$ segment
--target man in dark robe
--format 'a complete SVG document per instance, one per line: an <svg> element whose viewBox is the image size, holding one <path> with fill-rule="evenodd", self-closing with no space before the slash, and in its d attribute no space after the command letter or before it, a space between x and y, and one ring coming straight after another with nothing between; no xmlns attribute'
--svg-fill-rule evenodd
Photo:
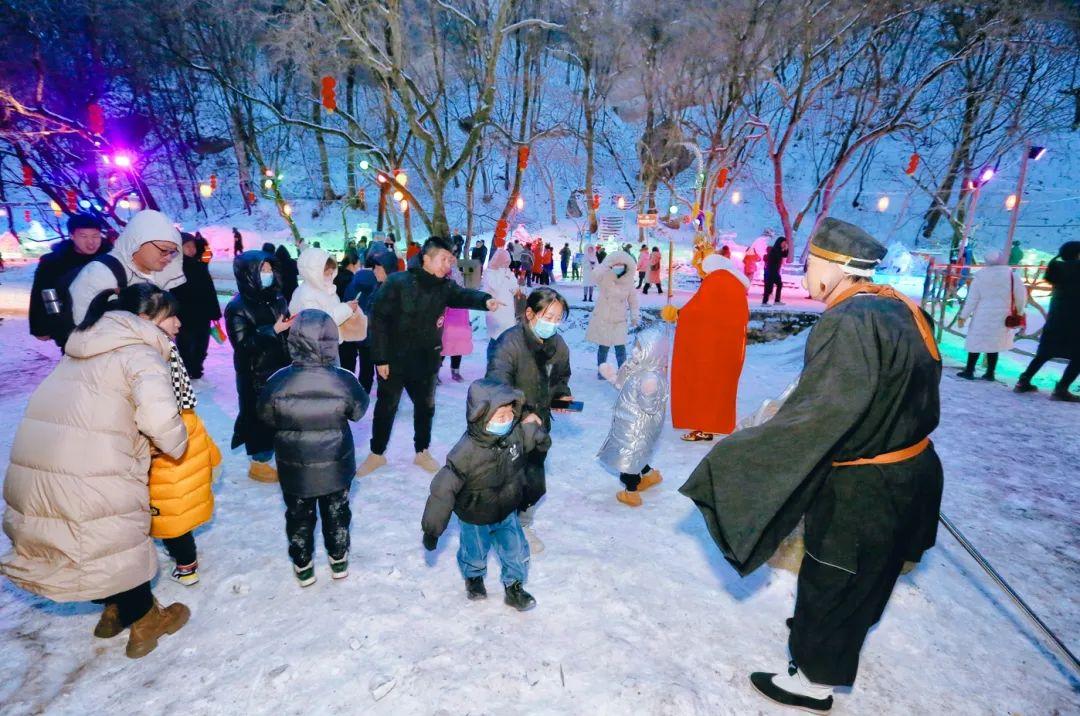
<svg viewBox="0 0 1080 716"><path fill-rule="evenodd" d="M887 249L855 225L827 218L813 235L804 283L812 297L828 305L807 341L804 367L798 386L770 421L731 435L714 447L679 491L696 502L716 543L742 576L758 569L804 516L806 552L801 565L789 643L791 662L785 674L754 673L750 681L763 695L779 703L824 713L832 707L832 686L850 686L855 680L860 649L868 631L880 618L905 561L916 561L934 543L943 481L941 465L928 438L938 423L941 362L928 317L907 297L869 280Z"/></svg>

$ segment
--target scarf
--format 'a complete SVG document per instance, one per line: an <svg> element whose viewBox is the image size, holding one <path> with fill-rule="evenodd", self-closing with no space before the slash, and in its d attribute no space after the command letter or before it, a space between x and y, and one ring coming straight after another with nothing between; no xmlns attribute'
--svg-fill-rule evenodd
<svg viewBox="0 0 1080 716"><path fill-rule="evenodd" d="M192 388L190 378L180 356L177 346L173 343L170 350L169 365L173 390L180 411L193 410L197 404L197 398Z"/></svg>

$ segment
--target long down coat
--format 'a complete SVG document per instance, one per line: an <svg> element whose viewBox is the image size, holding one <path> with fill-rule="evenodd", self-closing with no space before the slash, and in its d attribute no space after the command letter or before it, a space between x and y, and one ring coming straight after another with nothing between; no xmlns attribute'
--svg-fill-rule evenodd
<svg viewBox="0 0 1080 716"><path fill-rule="evenodd" d="M636 288L636 261L628 254L622 251L617 251L607 256L602 266L594 272L593 277L599 289L586 334L586 340L602 346L612 346L625 345L628 341L628 320L636 324L639 320L639 306ZM617 266L624 266L626 270L622 276L616 276L613 269Z"/></svg>
<svg viewBox="0 0 1080 716"><path fill-rule="evenodd" d="M1026 304L1027 294L1023 281L1013 273L1012 268L1006 265L983 267L976 272L969 287L966 301L959 316L970 321L965 340L965 350L972 353L993 353L1010 350L1013 346L1013 340L1016 330L1005 326L1004 321L1011 311L1010 294L1010 285L1017 310L1022 313Z"/></svg>
<svg viewBox="0 0 1080 716"><path fill-rule="evenodd" d="M127 312L108 312L90 330L73 332L66 346L66 354L33 393L16 433L4 485L4 529L14 548L0 560L0 570L19 587L59 602L97 600L126 591L152 579L157 572L157 555L150 536L151 517L148 481L151 442L162 452L176 459L184 453L189 440L176 403L167 362L171 342L154 324Z"/></svg>

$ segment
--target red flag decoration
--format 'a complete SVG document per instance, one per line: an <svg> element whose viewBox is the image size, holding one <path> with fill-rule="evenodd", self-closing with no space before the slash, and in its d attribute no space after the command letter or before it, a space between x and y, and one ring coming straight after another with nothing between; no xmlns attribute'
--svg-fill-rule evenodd
<svg viewBox="0 0 1080 716"><path fill-rule="evenodd" d="M530 148L526 145L518 146L517 155L517 165L519 170L524 170L526 169L530 153Z"/></svg>
<svg viewBox="0 0 1080 716"><path fill-rule="evenodd" d="M22 166L23 180L24 186L33 186L33 170L29 165L24 163Z"/></svg>
<svg viewBox="0 0 1080 716"><path fill-rule="evenodd" d="M30 223L32 220L32 216L31 212L29 209L25 210L24 211L24 219L26 223Z"/></svg>
<svg viewBox="0 0 1080 716"><path fill-rule="evenodd" d="M94 134L99 135L104 134L104 116L102 108L97 103L92 103L87 108L87 117L89 130Z"/></svg>
<svg viewBox="0 0 1080 716"><path fill-rule="evenodd" d="M920 159L920 155L917 153L913 153L910 158L907 168L905 170L905 174L911 176L916 172Z"/></svg>
<svg viewBox="0 0 1080 716"><path fill-rule="evenodd" d="M726 167L720 169L720 171L718 175L716 185L717 189L723 189L726 185L728 179L729 169Z"/></svg>
<svg viewBox="0 0 1080 716"><path fill-rule="evenodd" d="M209 178L209 184L212 191L216 191L218 187L218 179L216 174L212 173Z"/></svg>
<svg viewBox="0 0 1080 716"><path fill-rule="evenodd" d="M335 86L336 88L336 79L331 76L324 76L321 80L321 87L322 103L325 109L331 112L335 112L337 108Z"/></svg>
<svg viewBox="0 0 1080 716"><path fill-rule="evenodd" d="M66 192L66 203L69 211L73 213L77 211L77 193L75 189L68 189Z"/></svg>

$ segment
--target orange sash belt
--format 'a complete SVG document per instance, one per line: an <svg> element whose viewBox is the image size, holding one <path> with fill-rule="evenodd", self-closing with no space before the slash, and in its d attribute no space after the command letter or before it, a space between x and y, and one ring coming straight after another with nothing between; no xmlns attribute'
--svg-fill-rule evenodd
<svg viewBox="0 0 1080 716"><path fill-rule="evenodd" d="M912 446L889 452L868 458L862 458L850 461L836 461L831 464L835 467L846 466L853 466L877 464L889 464L901 462L916 457L925 451L932 444L928 436Z"/></svg>
<svg viewBox="0 0 1080 716"><path fill-rule="evenodd" d="M860 281L829 301L826 308L830 308L858 294L867 293L900 301L909 309L927 349L936 362L941 360L939 350L930 325L923 314L919 306L911 299L890 286Z"/></svg>

